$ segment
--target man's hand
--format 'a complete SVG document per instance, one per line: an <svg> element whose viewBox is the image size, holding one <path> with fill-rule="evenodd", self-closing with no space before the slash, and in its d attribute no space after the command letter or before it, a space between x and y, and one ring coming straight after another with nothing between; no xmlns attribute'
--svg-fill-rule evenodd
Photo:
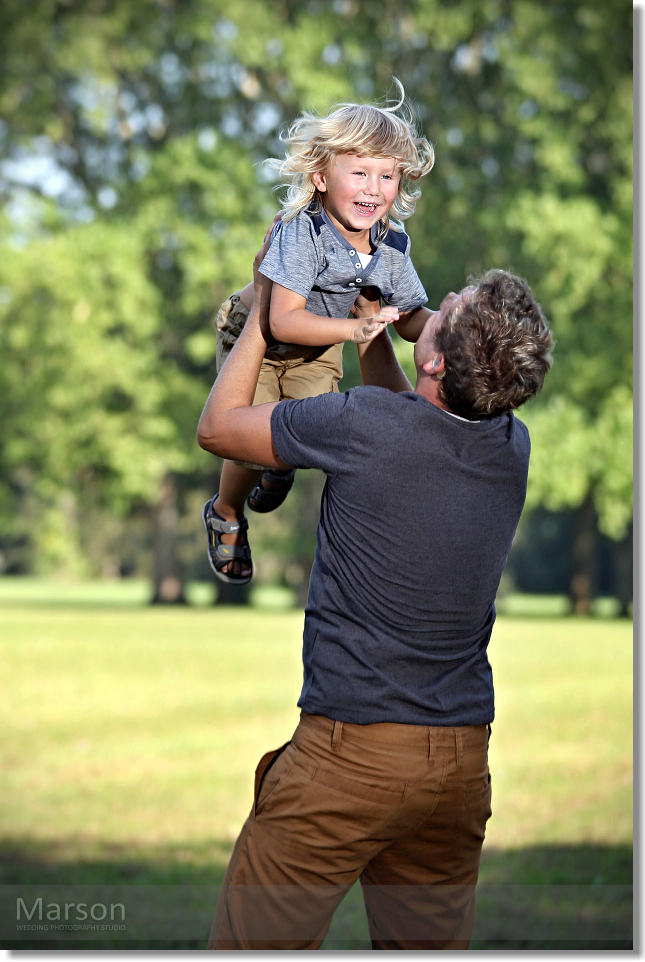
<svg viewBox="0 0 645 962"><path fill-rule="evenodd" d="M395 392L410 391L411 386L400 366L387 331L388 323L381 323L385 320L397 321L400 315L396 308L380 306L381 302L380 293L377 288L369 287L361 290L352 309L352 314L358 319L356 323L364 325L369 332L370 327L377 327L368 339L358 343L358 353L363 384L382 387Z"/></svg>
<svg viewBox="0 0 645 962"><path fill-rule="evenodd" d="M260 249L256 254L253 261L253 279L252 292L253 302L258 309L258 321L261 332L267 344L271 341L269 318L269 307L273 285L273 281L260 272L260 266L270 245L272 232L276 224L282 217L283 212L278 212L264 237L263 243ZM248 293L247 288L243 293Z"/></svg>
<svg viewBox="0 0 645 962"><path fill-rule="evenodd" d="M351 339L354 343L361 344L368 343L381 334L388 324L399 321L399 313L397 308L388 306L381 307L380 293L377 288L369 287L361 290L352 309L353 316L357 318L357 322L354 326Z"/></svg>
<svg viewBox="0 0 645 962"><path fill-rule="evenodd" d="M349 340L354 343L360 344L367 343L380 335L389 324L399 319L398 310L393 307L382 307L379 313L365 317L359 317L353 326Z"/></svg>
<svg viewBox="0 0 645 962"><path fill-rule="evenodd" d="M351 310L353 316L359 318L371 317L379 313L381 304L380 293L376 287L368 287L361 290Z"/></svg>
<svg viewBox="0 0 645 962"><path fill-rule="evenodd" d="M255 289L263 281L268 281L269 279L260 274L259 268L270 246L272 233L276 225L283 217L283 211L278 211L264 237L262 246L255 256L253 262L253 282Z"/></svg>

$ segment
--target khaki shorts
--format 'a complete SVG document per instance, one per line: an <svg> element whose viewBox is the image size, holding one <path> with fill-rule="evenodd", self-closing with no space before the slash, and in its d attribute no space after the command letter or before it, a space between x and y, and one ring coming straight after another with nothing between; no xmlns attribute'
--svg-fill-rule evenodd
<svg viewBox="0 0 645 962"><path fill-rule="evenodd" d="M332 392L338 393L338 382L342 376L342 343L319 349L292 346L287 357L268 351L262 362L253 405L292 399L302 399ZM216 368L219 373L242 330L250 312L241 301L238 294L234 294L221 305L215 321L217 340ZM258 470L264 470L263 466L235 460L236 464Z"/></svg>

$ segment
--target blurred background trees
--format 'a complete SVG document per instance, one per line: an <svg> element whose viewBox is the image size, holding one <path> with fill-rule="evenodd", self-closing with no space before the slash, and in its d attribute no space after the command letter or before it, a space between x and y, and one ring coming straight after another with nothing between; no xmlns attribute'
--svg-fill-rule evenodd
<svg viewBox="0 0 645 962"><path fill-rule="evenodd" d="M214 375L215 338L212 320L220 302L249 279L251 259L280 200L261 160L281 153L278 130L304 108L326 110L333 101L382 99L399 76L438 155L414 217L408 223L415 263L433 306L472 275L497 265L527 276L553 325L557 360L542 395L522 412L534 438L528 507L508 571L523 590L569 590L575 611L586 612L599 589L619 598L624 613L631 597L632 264L632 5L575 0L239 0L38 0L5 0L0 11L0 189L5 207L0 222L0 395L3 429L0 445L0 544L5 572L150 576L157 601L181 601L186 578L209 578L198 508L217 487L217 462L195 445L195 424ZM287 584L306 595L322 477L303 471L282 511L252 520L259 581ZM359 382L352 346L345 349L345 388ZM410 346L398 343L401 359L410 366Z"/></svg>

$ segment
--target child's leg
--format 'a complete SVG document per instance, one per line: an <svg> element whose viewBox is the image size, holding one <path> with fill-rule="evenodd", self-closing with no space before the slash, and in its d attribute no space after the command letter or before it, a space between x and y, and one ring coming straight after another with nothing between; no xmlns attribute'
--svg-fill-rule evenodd
<svg viewBox="0 0 645 962"><path fill-rule="evenodd" d="M245 500L248 494L257 483L258 479L262 474L262 470L255 470L229 460L224 460L220 478L219 495L217 501L217 513L229 520L241 517L244 513Z"/></svg>
<svg viewBox="0 0 645 962"><path fill-rule="evenodd" d="M280 399L302 399L330 392L338 392L338 382L342 376L342 343L327 348L318 358L285 360L283 367L279 374ZM258 486L261 491L274 493L275 497L262 496L258 499L255 487L248 500L248 505L252 510L262 513L274 510L282 504L292 486L294 472L290 470L281 472L273 468L264 472Z"/></svg>
<svg viewBox="0 0 645 962"><path fill-rule="evenodd" d="M338 381L343 377L342 358L343 343L329 346L321 355L310 360L289 361L280 382L282 396L288 399L300 399L318 396L327 393L338 393Z"/></svg>
<svg viewBox="0 0 645 962"><path fill-rule="evenodd" d="M229 522L241 519L244 514L244 503L249 492L254 489L264 469L225 460L222 468L220 490L214 501L208 502L204 507L202 517L207 528L211 567L214 567L214 534L208 527L208 510L213 511L221 518ZM244 290L232 295L221 306L215 320L217 339L217 349L216 366L218 374L239 336L246 322L253 299L253 285L249 285ZM254 403L261 403L266 400L277 400L279 396L279 386L276 378L271 384L271 371L263 370L268 366L263 363ZM235 579L246 578L252 570L247 562L237 559L219 569L220 574L225 574ZM246 531L235 534L218 532L216 536L223 545L244 546L246 539Z"/></svg>
<svg viewBox="0 0 645 962"><path fill-rule="evenodd" d="M262 471L254 470L225 459L222 468L220 480L219 494L213 506L215 513L227 521L239 520L243 517L245 502L248 495L254 488L262 476ZM222 569L224 573L238 577L245 577L250 571L250 566L237 559ZM223 544L240 545L244 544L244 534L221 534L221 540Z"/></svg>

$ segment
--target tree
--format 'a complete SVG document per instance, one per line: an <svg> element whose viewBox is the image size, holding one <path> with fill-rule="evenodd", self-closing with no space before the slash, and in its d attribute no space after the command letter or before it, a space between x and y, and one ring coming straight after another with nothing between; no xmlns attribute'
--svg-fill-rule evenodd
<svg viewBox="0 0 645 962"><path fill-rule="evenodd" d="M4 436L0 476L4 482L5 532L16 537L30 532L37 566L82 565L80 500L89 510L95 503L122 515L143 502L153 505L152 525L160 547L156 596L161 600L172 600L168 579L182 580L177 561L167 555L173 544L177 476L194 472L202 479L213 470L212 461L194 442L195 427L211 375L215 346L213 306L222 293L244 282L243 266L251 261L267 191L255 184L252 166L228 150L201 151L194 137L173 143L173 150L157 157L129 217L116 213L97 222L34 236L22 250L7 246L0 270L3 364L2 385ZM202 207L216 204L221 217L243 215L230 231L208 232L216 212ZM24 515L15 512L15 500L24 490L33 501ZM33 513L39 517L38 538L32 526ZM74 512L60 506L74 503ZM47 525L59 534L47 535Z"/></svg>
<svg viewBox="0 0 645 962"><path fill-rule="evenodd" d="M409 225L415 263L432 303L490 266L511 267L528 278L551 319L557 342L554 367L543 393L525 412L534 441L528 504L580 508L581 518L619 541L631 519L631 6L624 0L604 6L578 0L543 3L536 0L368 0L235 0L206 0L39 2L27 5L7 0L0 12L0 111L5 119L0 154L10 217L4 231L26 250L11 255L17 272L26 271L42 234L88 236L100 226L139 245L130 265L155 301L155 343L164 398L160 409L175 433L165 452L177 457L162 475L181 489L205 483L211 463L194 450L194 422L211 377L214 340L210 319L220 299L247 280L251 256L273 211L268 184L252 164L281 150L276 129L305 107L326 108L332 100L381 97L397 74L417 104L424 129L436 145L437 165L423 183L423 199ZM298 555L297 522L289 520L288 551ZM346 351L347 385L357 378L355 358ZM589 590L583 588L578 607L589 606ZM5 519L15 501L7 494Z"/></svg>
<svg viewBox="0 0 645 962"><path fill-rule="evenodd" d="M86 509L97 503L121 515L133 502L154 498L166 466L182 468L175 423L164 414L159 355L155 346L159 313L158 292L132 264L144 259L138 238L101 224L80 228L33 242L21 251L4 250L0 272L5 293L0 330L3 357L1 390L5 430L0 453L0 476L3 485L4 525L14 536L30 532L36 570L62 564L82 565L82 554L79 496L82 492ZM27 510L17 515L11 510L14 500L27 498ZM178 377L177 390L187 388Z"/></svg>

